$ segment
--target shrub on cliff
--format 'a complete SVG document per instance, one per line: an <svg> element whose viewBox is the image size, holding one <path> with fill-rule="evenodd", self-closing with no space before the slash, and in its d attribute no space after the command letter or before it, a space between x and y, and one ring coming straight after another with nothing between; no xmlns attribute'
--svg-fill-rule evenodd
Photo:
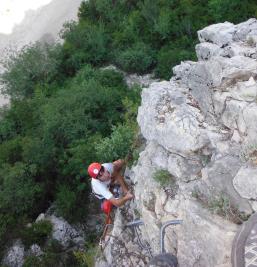
<svg viewBox="0 0 257 267"><path fill-rule="evenodd" d="M193 59L195 57L193 53L188 50L184 49L184 50L178 48L170 47L164 47L158 52L157 57L157 64L155 70L155 74L159 77L168 80L172 71L172 67L176 66L176 65L180 64L180 62L184 60L188 60L189 58Z"/></svg>
<svg viewBox="0 0 257 267"><path fill-rule="evenodd" d="M36 222L31 225L24 228L21 233L22 241L26 248L28 248L32 245L34 244L38 244L40 246L44 245L48 237L50 237L51 232L53 227L50 221L45 220L41 220L43 221Z"/></svg>
<svg viewBox="0 0 257 267"><path fill-rule="evenodd" d="M109 37L105 32L104 26L100 23L97 25L82 22L78 24L74 22L71 23L66 23L62 32L61 36L65 41L63 47L63 67L66 74L72 74L79 70L85 63L90 64L97 66L107 61Z"/></svg>
<svg viewBox="0 0 257 267"><path fill-rule="evenodd" d="M116 61L117 65L127 72L137 73L141 74L149 72L155 61L154 51L147 45L141 42L135 44L131 47L125 50L118 53Z"/></svg>
<svg viewBox="0 0 257 267"><path fill-rule="evenodd" d="M60 61L58 61L58 55L60 52L60 46L54 46L38 43L36 43L29 46L25 47L17 54L11 55L4 65L6 72L1 75L1 82L4 86L4 92L9 95L10 95L12 99L17 98L22 98L34 96L34 92L37 85L42 85L53 81L56 77L58 73L58 68Z"/></svg>

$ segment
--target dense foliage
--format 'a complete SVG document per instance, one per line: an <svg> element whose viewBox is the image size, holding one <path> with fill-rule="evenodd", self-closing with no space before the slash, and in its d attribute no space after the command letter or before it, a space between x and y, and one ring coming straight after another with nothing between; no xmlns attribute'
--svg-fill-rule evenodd
<svg viewBox="0 0 257 267"><path fill-rule="evenodd" d="M80 20L78 24L67 25L64 36L66 37L65 52L69 60L76 58L80 58L79 62L83 62L85 50L88 52L97 49L97 53L91 53L90 62L95 65L102 63L109 62L119 66L122 69L128 72L146 73L153 71L158 77L162 78L169 79L171 75L171 68L182 60L195 60L194 48L197 41L197 30L198 30L212 23L229 21L233 23L238 23L256 16L257 10L257 3L253 0L207 0L119 0L90 0L82 3L79 12L79 16ZM93 43L98 43L98 45L93 47ZM101 36L98 32L102 32ZM94 58L97 54L98 58Z"/></svg>
<svg viewBox="0 0 257 267"><path fill-rule="evenodd" d="M28 58L21 55L13 59L12 68L2 77L6 84L11 96L11 107L1 111L0 138L0 233L1 246L9 236L8 229L21 222L25 223L34 218L53 203L55 203L57 213L69 220L82 220L87 214L87 206L90 189L87 174L87 165L93 161L110 161L116 158L125 157L129 150L136 130L135 124L136 108L139 102L139 88L128 89L121 74L117 71L105 69L96 69L85 63L73 78L67 78L61 83L54 80L48 80L48 77L36 80L28 95L26 83L31 86L30 75L38 69L30 69L30 74L24 76L10 75L20 63L25 69ZM46 52L44 45L34 44L21 53L29 54L37 48L37 54ZM21 87L16 86L22 77L24 82ZM20 234L18 230L13 236ZM51 49L59 49L59 47L52 47Z"/></svg>
<svg viewBox="0 0 257 267"><path fill-rule="evenodd" d="M27 222L31 222L38 214L54 203L57 213L70 220L82 220L86 215L89 191L89 186L86 168L91 161L108 161L134 154L139 141L133 139L137 131L136 120L137 108L140 102L140 89L136 87L128 89L120 72L104 68L108 64L114 64L126 72L143 74L152 71L157 77L169 79L171 75L171 68L182 60L195 59L194 46L197 41L197 30L213 23L227 21L238 23L256 15L257 3L253 0L179 0L89 0L82 3L78 13L80 21L66 23L61 33L64 43L60 45L49 45L36 43L26 47L19 53L10 57L5 64L6 72L0 77L6 92L11 98L11 106L0 111L0 252L8 244L7 240L22 235L27 240L44 239L50 229L46 229L40 237L34 236L24 228ZM36 259L28 257L26 266L30 266ZM11 231L17 224L22 228Z"/></svg>

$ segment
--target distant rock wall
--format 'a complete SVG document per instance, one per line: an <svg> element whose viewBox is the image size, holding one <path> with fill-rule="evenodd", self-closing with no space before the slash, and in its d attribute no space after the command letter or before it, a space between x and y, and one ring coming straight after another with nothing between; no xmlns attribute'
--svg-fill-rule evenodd
<svg viewBox="0 0 257 267"><path fill-rule="evenodd" d="M7 55L13 51L18 51L24 46L37 41L51 42L60 41L59 33L62 28L63 24L67 21L74 20L78 20L77 16L78 8L82 0L52 0L49 4L42 7L34 11L31 10L26 12L26 15L23 21L19 25L15 26L11 34L0 34L0 61L4 60ZM5 97L0 94L0 107L9 103L9 99ZM0 74L4 71L2 64L0 62ZM0 90L1 93L1 87Z"/></svg>
<svg viewBox="0 0 257 267"><path fill-rule="evenodd" d="M257 19L252 19L237 25L227 22L209 26L198 32L200 43L196 47L198 62L185 61L173 68L174 75L170 81L154 82L142 91L142 101L137 118L142 134L146 140L146 146L137 163L131 170L131 178L134 184L135 199L130 208L130 217L120 213L116 213L115 229L120 228L112 233L113 236L105 251L108 255L105 261L105 266L132 266L125 255L132 254L135 238L126 236L126 241L120 251L119 258L124 258L122 263L117 260L117 240L124 240L125 223L139 217L145 225L139 227L142 238L150 244L153 255L160 253L160 226L168 220L182 219L184 224L167 228L165 238L165 250L178 256L179 267L231 267L231 250L233 239L238 229L238 223L257 209L257 82L257 52L256 48L257 38ZM155 172L160 169L168 170L173 178L173 182L163 188L154 178ZM145 257L141 256L142 262L134 266L146 266L150 257L148 252L141 251ZM169 194L175 186L177 194ZM136 246L134 253L139 252ZM124 223L118 225L117 221Z"/></svg>

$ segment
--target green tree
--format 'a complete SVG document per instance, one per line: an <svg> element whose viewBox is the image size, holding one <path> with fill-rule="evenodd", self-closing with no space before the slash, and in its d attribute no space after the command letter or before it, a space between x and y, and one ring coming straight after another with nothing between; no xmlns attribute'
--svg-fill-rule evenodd
<svg viewBox="0 0 257 267"><path fill-rule="evenodd" d="M4 92L9 95L10 95L12 99L18 99L26 97L31 97L34 93L36 85L40 84L49 83L56 77L59 63L56 54L58 54L59 46L54 46L38 43L36 43L29 46L25 47L17 54L12 56L5 62L4 66L6 70L1 76L0 82L4 85Z"/></svg>
<svg viewBox="0 0 257 267"><path fill-rule="evenodd" d="M18 137L13 139L12 139L1 144L0 145L0 152L1 150L0 159L0 165L6 163L13 165L14 164L18 161L21 161L22 159L22 139Z"/></svg>
<svg viewBox="0 0 257 267"><path fill-rule="evenodd" d="M103 139L96 145L96 152L98 156L99 161L102 162L106 162L112 161L119 158L125 158L128 153L130 148L131 148L133 142L134 132L132 128L126 125L120 125L118 126L113 128L112 134L110 136Z"/></svg>
<svg viewBox="0 0 257 267"><path fill-rule="evenodd" d="M155 59L154 52L149 45L148 45L141 42L135 44L131 47L119 53L116 60L117 64L124 70L130 73L138 73L140 74L147 73L155 63Z"/></svg>
<svg viewBox="0 0 257 267"><path fill-rule="evenodd" d="M97 66L106 62L108 53L107 55L109 41L109 37L105 32L104 26L102 24L94 25L84 22L79 23L78 25L76 22L66 23L62 32L61 36L65 41L63 47L63 66L65 73L74 75L85 63L89 63Z"/></svg>
<svg viewBox="0 0 257 267"><path fill-rule="evenodd" d="M254 11L256 11L257 6L256 1L251 0L247 0L243 1L237 0L232 1L226 0L209 0L208 5L210 11L209 11L212 17L214 18L215 22L220 22L229 21L233 23L238 23L248 19L254 16Z"/></svg>
<svg viewBox="0 0 257 267"><path fill-rule="evenodd" d="M14 216L20 216L26 214L31 215L36 213L35 209L37 202L41 197L42 187L33 180L33 176L35 172L35 166L32 165L28 166L18 161L14 166L6 165L2 165L0 173L0 180L1 184L0 195L0 213L5 214L5 213L10 214Z"/></svg>
<svg viewBox="0 0 257 267"><path fill-rule="evenodd" d="M180 62L184 60L188 60L188 58L195 58L194 52L189 51L191 50L182 49L171 47L164 47L158 52L157 61L157 65L155 70L156 76L168 80L172 75L172 67L177 66L175 65L180 64Z"/></svg>

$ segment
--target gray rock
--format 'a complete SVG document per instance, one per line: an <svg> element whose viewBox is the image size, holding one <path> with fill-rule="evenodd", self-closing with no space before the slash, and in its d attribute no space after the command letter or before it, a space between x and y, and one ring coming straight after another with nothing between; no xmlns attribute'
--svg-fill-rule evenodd
<svg viewBox="0 0 257 267"><path fill-rule="evenodd" d="M203 121L203 117L197 108L194 107L187 104L188 100L174 85L168 82L161 82L159 83L153 83L150 88L143 90L142 97L142 104L138 111L138 115L137 119L144 137L149 140L155 140L168 151L179 151L186 154L199 149L208 143L208 139L206 137L205 132L201 125Z"/></svg>
<svg viewBox="0 0 257 267"><path fill-rule="evenodd" d="M24 247L20 240L17 240L13 245L11 248L9 248L5 255L3 259L2 264L11 267L21 267L23 266L25 250L24 251Z"/></svg>
<svg viewBox="0 0 257 267"><path fill-rule="evenodd" d="M256 166L252 166L244 165L239 170L233 180L233 184L236 190L240 195L242 198L251 199L257 200L257 168Z"/></svg>
<svg viewBox="0 0 257 267"><path fill-rule="evenodd" d="M173 68L172 70L175 78L177 80L184 79L182 80L187 81L187 78L189 73L192 66L196 64L196 62L190 61L185 61L183 62L182 60L181 64L174 67Z"/></svg>
<svg viewBox="0 0 257 267"><path fill-rule="evenodd" d="M188 80L187 82L188 86L192 91L192 95L198 103L201 110L205 116L212 116L214 112L213 107L212 92L212 88L221 84L222 78L222 66L217 60L212 60L207 62L200 62L192 67L187 78Z"/></svg>
<svg viewBox="0 0 257 267"><path fill-rule="evenodd" d="M31 246L29 250L28 250L26 254L31 256L32 255L38 257L43 255L44 254L39 245L35 244L31 245Z"/></svg>
<svg viewBox="0 0 257 267"><path fill-rule="evenodd" d="M257 35L257 20L254 18L252 18L248 20L248 21L240 23L241 24L236 25L236 30L233 35L233 40L236 41L245 41L249 35Z"/></svg>
<svg viewBox="0 0 257 267"><path fill-rule="evenodd" d="M182 203L179 218L183 218L183 224L176 228L178 243L177 254L179 265L180 267L197 266L205 267L206 266L221 266L221 264L226 264L223 266L231 266L230 259L230 254L233 238L238 228L237 226L225 220L218 216L213 215L207 210L192 201L187 200Z"/></svg>
<svg viewBox="0 0 257 267"><path fill-rule="evenodd" d="M240 115L244 110L247 106L249 104L241 101L235 100L234 100L228 97L227 97L224 104L225 104L225 108L222 114L221 119L222 123L226 126L231 129L237 129L238 127L238 122Z"/></svg>
<svg viewBox="0 0 257 267"><path fill-rule="evenodd" d="M244 133L245 137L245 143L250 144L256 144L257 124L256 125L257 113L257 105L254 103L252 103L243 109L242 113L239 117L238 123L238 127L240 131L240 132Z"/></svg>
<svg viewBox="0 0 257 267"><path fill-rule="evenodd" d="M250 207L248 200L242 199L233 186L233 180L242 165L242 163L239 158L235 156L230 155L228 156L224 156L217 160L209 167L205 168L204 173L206 175L204 178L207 183L221 193L221 195L225 193L225 194L230 200L234 207L238 207L239 211L244 212L247 214L251 214L252 212L251 205Z"/></svg>
<svg viewBox="0 0 257 267"><path fill-rule="evenodd" d="M256 51L255 42L255 36L249 36L248 39L247 43L232 43L229 45L222 48L219 46L215 44L206 42L201 43L196 45L196 51L197 57L199 61L204 60L209 60L213 57L218 56L229 58L236 56L243 56L252 58L256 59L257 54ZM248 43L251 44L252 41L252 45L248 45Z"/></svg>
<svg viewBox="0 0 257 267"><path fill-rule="evenodd" d="M256 167L257 106L256 100L257 92L257 55L256 51L257 35L257 19L251 19L246 22L236 25L227 22L209 26L198 32L200 43L196 47L198 62L186 61L173 68L174 75L170 81L155 82L142 91L142 102L138 112L137 120L146 143L136 165L131 169L130 177L134 184L135 201L131 207L144 223L144 227L140 228L139 234L148 242L154 255L160 253L160 238L159 233L161 225L169 220L182 219L183 225L167 228L164 240L166 251L177 256L180 267L196 266L201 267L231 267L231 252L232 242L238 227L236 223L241 222L240 211L248 215L257 210L257 183L253 180L257 174ZM110 266L143 266L148 264L147 251L144 255L133 254L137 252L136 239L130 231L126 235L122 225L130 215L119 213L116 218L118 228L114 228L115 237L105 251ZM167 170L172 176L173 182L167 187L161 186L155 176L155 172L160 169ZM129 263L128 256L130 252L134 255Z"/></svg>
<svg viewBox="0 0 257 267"><path fill-rule="evenodd" d="M221 47L229 44L232 42L234 33L235 33L236 29L235 25L231 23L227 22L223 23L220 23L209 26L203 29L198 31L198 37L200 42L208 42L216 44L220 46Z"/></svg>
<svg viewBox="0 0 257 267"><path fill-rule="evenodd" d="M214 56L218 56L222 54L223 52L223 50L217 45L212 43L206 42L202 42L204 43L197 44L195 50L196 48L196 51L197 57L199 61L202 60L208 60L212 57Z"/></svg>
<svg viewBox="0 0 257 267"><path fill-rule="evenodd" d="M77 230L76 230L66 221L63 218L59 217L54 216L56 215L52 215L46 218L50 220L53 225L53 230L52 237L61 243L61 245L65 248L67 248L72 245L74 246L83 247L84 245L84 240L80 235Z"/></svg>
<svg viewBox="0 0 257 267"><path fill-rule="evenodd" d="M149 87L150 84L159 80L152 77L154 76L151 74L142 75L132 74L130 75L126 74L125 76L125 80L128 86L131 87L135 85L138 85L142 87Z"/></svg>
<svg viewBox="0 0 257 267"><path fill-rule="evenodd" d="M36 222L38 222L42 220L45 220L45 215L46 214L42 213L37 217Z"/></svg>

